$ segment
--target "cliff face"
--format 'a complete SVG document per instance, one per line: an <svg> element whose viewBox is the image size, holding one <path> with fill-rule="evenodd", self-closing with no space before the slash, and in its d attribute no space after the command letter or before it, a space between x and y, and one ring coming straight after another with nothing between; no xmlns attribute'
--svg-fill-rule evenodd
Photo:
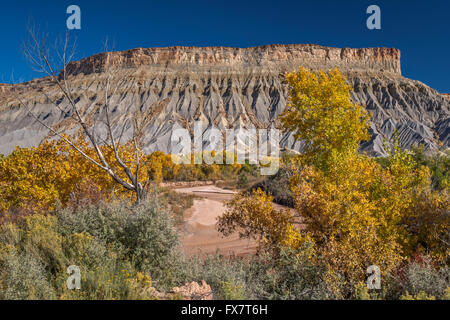
<svg viewBox="0 0 450 320"><path fill-rule="evenodd" d="M390 72L400 74L400 50L388 48L368 48L356 49L346 48L342 49L326 47L315 45L268 45L251 48L201 47L138 48L122 52L102 53L71 63L68 67L69 74L89 74L103 71L106 65L111 65L116 67L137 68L141 66L151 67L155 69L161 68L166 71L193 68L196 73L215 71L236 71L240 73L251 70L266 71L279 71L296 69L300 65L313 69L336 67L347 70L360 71Z"/></svg>
<svg viewBox="0 0 450 320"><path fill-rule="evenodd" d="M0 94L5 94L9 92L11 87L11 85L7 84L1 84L0 82Z"/></svg>
<svg viewBox="0 0 450 320"><path fill-rule="evenodd" d="M70 82L74 89L74 99L87 117L94 117L96 104L100 104L104 97L105 71L108 65L113 72L113 83L119 87L111 99L114 105L113 118L117 131L126 118L132 115L142 120L140 129L145 139L145 152L151 152L157 150L168 151L171 133L175 128L182 127L191 130L195 120L203 121L206 126L215 126L221 129L252 126L263 128L278 124L277 118L286 105L287 91L283 76L285 72L294 71L303 66L314 70L338 67L345 73L354 88L353 100L364 105L372 114L372 140L363 144L362 149L377 155L385 154L383 147L383 139L389 139L395 130L399 132L401 147L408 148L414 143L423 143L428 149L437 149L440 140L445 146L449 146L450 100L420 82L401 77L400 52L395 49L384 48L348 49L331 48L314 45L270 45L245 49L217 47L184 47L137 49L107 54L103 53L71 63L68 68ZM42 97L42 90L57 100L60 108L67 108L67 103L48 79L44 78L12 86L0 86L0 153L9 153L15 145L28 146L38 144L49 132L27 115L27 109L19 107L11 89L29 103L29 107L46 123L59 126L64 129L73 129L66 116ZM300 151L302 145L289 134L284 134L281 145ZM131 134L129 125L125 131L125 138Z"/></svg>

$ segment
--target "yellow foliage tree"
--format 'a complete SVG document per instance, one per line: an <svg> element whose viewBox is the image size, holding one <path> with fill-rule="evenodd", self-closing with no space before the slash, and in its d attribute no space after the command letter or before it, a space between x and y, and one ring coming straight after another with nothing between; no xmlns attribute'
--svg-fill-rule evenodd
<svg viewBox="0 0 450 320"><path fill-rule="evenodd" d="M285 245L296 247L308 238L315 244L317 252L327 261L331 274L338 272L352 287L365 280L367 267L374 264L380 267L382 274L386 274L395 269L400 262L422 247L444 258L448 251L448 245L445 241L449 229L448 212L448 194L434 194L430 188L430 171L424 167L417 167L409 153L401 150L397 141L388 158L388 164L385 168L374 159L358 152L360 141L368 139L369 116L362 106L352 103L350 99L351 88L337 69L317 75L301 67L298 72L286 75L290 89L289 105L280 118L284 128L306 143L305 152L291 163L293 175L291 179L291 186L296 214L278 214L268 202L273 200L260 192L254 193L252 197L239 196L229 204L230 210L220 221L221 231L242 230L241 236L265 238L270 245ZM298 228L295 222L303 223L303 228ZM433 223L422 224L421 220Z"/></svg>
<svg viewBox="0 0 450 320"><path fill-rule="evenodd" d="M97 162L98 154L82 136L69 138L75 143L76 149L66 143L63 139L50 141L46 140L37 147L27 148L17 148L9 155L0 160L0 213L4 214L16 209L19 210L26 209L31 212L37 210L53 210L58 202L65 206L70 200L76 205L98 199L125 198L136 201L136 192L128 189L119 184L103 169L87 160L86 156ZM115 151L117 151L126 166L139 177L138 182L147 192L152 183L159 183L165 180L176 180L219 179L231 170L232 175L236 175L241 164L227 165L222 166L215 164L174 164L171 155L159 151L146 155L139 151L139 168L136 162L136 148L131 142L126 144L117 144L115 150L106 145L100 145L99 148L105 160L116 174L118 178L128 183L133 183L117 161Z"/></svg>
<svg viewBox="0 0 450 320"><path fill-rule="evenodd" d="M227 236L237 231L241 238L252 238L258 241L262 247L273 248L275 245L286 241L293 224L292 216L288 210L276 210L273 206L273 197L265 193L260 189L256 189L250 194L240 193L227 204L228 209L218 220L218 231Z"/></svg>
<svg viewBox="0 0 450 320"><path fill-rule="evenodd" d="M62 140L56 141L45 141L35 148L16 148L13 153L0 162L0 211L6 213L13 209L20 209L29 207L52 210L58 202L63 204L67 203L76 188L84 184L87 180L93 185L107 198L112 196L133 198L133 192L120 186L103 170L90 162L76 150L68 145ZM120 145L118 149L122 157L132 170L137 170L136 165L131 162L135 151L130 145ZM83 140L79 138L76 142L77 147L87 155L95 159L97 153ZM148 179L148 170L150 161L142 161L139 175L143 185ZM105 146L101 146L105 158L114 164L114 151ZM117 169L122 179L127 180L125 173Z"/></svg>
<svg viewBox="0 0 450 320"><path fill-rule="evenodd" d="M382 173L381 167L373 160L355 153L348 156L334 159L333 164L327 174L314 167L305 167L303 171L292 179L292 188L295 207L305 226L304 232L313 238L319 249L333 270L337 270L349 280L355 283L364 279L366 268L373 264L378 265L384 273L392 271L403 258L398 239L399 235L396 231L401 218L397 213L402 209L403 202L398 202L386 196L375 197Z"/></svg>
<svg viewBox="0 0 450 320"><path fill-rule="evenodd" d="M166 177L166 180L168 176L164 177L164 167L167 171L167 168L172 167L172 162L169 155L165 155L163 152L157 151L156 151L149 156L148 167L148 171L150 180L155 182L156 183L161 183Z"/></svg>
<svg viewBox="0 0 450 320"><path fill-rule="evenodd" d="M66 181L70 180L66 172L61 165L64 160L62 156L57 153L50 143L46 142L36 148L26 149L22 149L16 148L10 156L6 157L0 164L0 211L6 213L11 208L25 207L32 204L41 207L51 207L64 193L68 196L63 187Z"/></svg>
<svg viewBox="0 0 450 320"><path fill-rule="evenodd" d="M327 165L326 161L332 152L344 153L349 150L354 150L358 148L361 141L369 139L368 131L369 125L369 115L363 107L350 101L351 87L338 69L334 69L327 73L320 71L318 77L315 73L301 67L298 72L288 73L286 79L289 86L289 99L285 110L280 116L280 120L285 131L293 133L296 139L303 140L306 144L302 157L305 163L323 167Z"/></svg>
<svg viewBox="0 0 450 320"><path fill-rule="evenodd" d="M305 139L307 143L307 150L301 161L302 168L300 172L292 177L291 183L296 211L305 224L304 233L311 236L330 265L332 270L339 270L353 285L364 279L367 266L374 264L379 266L384 274L394 270L400 261L407 257L424 245L428 251L434 247L434 253L443 256L446 250L444 244L431 240L436 234L443 235L449 226L448 221L439 220L430 212L442 212L448 204L448 195L435 193L432 197L430 174L428 168L416 166L411 155L401 150L397 140L394 144L394 149L388 156L389 165L384 169L375 159L358 153L359 143L367 138L368 117L362 107L350 101L350 87L345 84L345 79L337 70L333 70L327 75L321 72L318 80L311 72L301 69L298 73L287 76L291 89L290 109L282 116L282 122L291 130L296 128L297 137ZM415 232L412 227L418 224L411 223L418 214L423 218L423 212L429 211L428 217L439 226L439 231L430 233L423 224L420 228L422 234ZM419 200L425 196L428 200L419 204Z"/></svg>

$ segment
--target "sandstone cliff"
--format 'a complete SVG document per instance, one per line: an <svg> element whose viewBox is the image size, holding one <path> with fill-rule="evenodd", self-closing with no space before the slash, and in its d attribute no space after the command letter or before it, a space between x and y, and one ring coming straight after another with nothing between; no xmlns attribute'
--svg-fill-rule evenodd
<svg viewBox="0 0 450 320"><path fill-rule="evenodd" d="M208 126L213 125L222 129L234 127L245 127L251 125L262 128L278 125L277 118L286 105L287 91L283 75L302 66L316 70L338 67L345 73L354 88L353 99L367 108L372 114L372 140L363 144L362 149L377 155L384 155L383 140L391 137L394 131L398 131L402 147L408 148L414 143L422 143L429 149L437 149L440 143L449 147L450 101L434 90L419 82L402 77L400 63L400 51L388 48L345 49L324 47L316 45L270 45L253 48L200 47L142 48L108 54L103 53L71 63L68 68L77 103L86 115L93 115L96 103L102 103L106 65L114 70L114 81L120 88L111 98L114 103L113 117L116 128L131 114L144 120L141 130L145 138L145 152L151 152L157 150L168 151L168 142L174 128L183 127L191 131L194 120L201 120ZM57 100L60 107L65 108L67 103L49 79L44 78L12 86L0 84L0 153L9 153L15 145L29 146L38 144L49 132L27 115L27 111L19 106L11 90L25 99L36 114L48 124L58 125L63 129L71 129L67 116L50 105L42 95L41 90ZM284 134L281 145L300 151L302 145L289 134Z"/></svg>

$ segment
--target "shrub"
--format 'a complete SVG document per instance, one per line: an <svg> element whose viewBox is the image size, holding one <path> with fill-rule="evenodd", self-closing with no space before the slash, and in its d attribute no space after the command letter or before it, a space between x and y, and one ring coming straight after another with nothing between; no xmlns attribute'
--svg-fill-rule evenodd
<svg viewBox="0 0 450 320"><path fill-rule="evenodd" d="M310 242L295 250L286 248L281 248L276 256L271 253L266 252L250 258L226 257L217 254L204 257L194 257L187 260L181 265L177 272L179 281L186 282L204 280L211 286L216 299L236 299L240 300L251 299L328 299L337 297L332 287L326 280L327 267L316 255L313 246Z"/></svg>
<svg viewBox="0 0 450 320"><path fill-rule="evenodd" d="M228 258L218 254L211 254L204 257L194 256L188 259L179 260L179 264L175 271L179 283L204 280L210 285L216 298L225 296L224 287L223 283L236 284L243 284L245 291L247 282L248 270L248 262L239 258Z"/></svg>
<svg viewBox="0 0 450 320"><path fill-rule="evenodd" d="M412 146L411 151L414 159L418 166L426 166L430 169L431 173L432 184L433 188L439 190L443 190L450 187L450 179L449 175L450 169L450 151L448 150L444 153L436 153L433 155L429 155L425 154L423 144L418 146Z"/></svg>
<svg viewBox="0 0 450 320"><path fill-rule="evenodd" d="M164 287L175 282L176 273L171 269L180 262L177 249L177 236L172 221L172 213L160 205L157 195L137 206L131 206L126 202L117 201L109 204L102 202L85 207L58 209L48 215L35 214L20 218L14 223L5 223L0 227L0 298L9 299L150 299L155 297L154 284ZM77 265L81 271L81 290L70 290L66 288L67 270L68 265Z"/></svg>
<svg viewBox="0 0 450 320"><path fill-rule="evenodd" d="M423 294L434 297L438 299L444 299L447 289L450 285L450 268L446 266L439 268L432 265L431 259L426 258L420 263L415 261L409 264L406 269L404 275L405 279L402 283L402 289L405 294L410 294L414 296L423 296Z"/></svg>
<svg viewBox="0 0 450 320"><path fill-rule="evenodd" d="M137 269L148 271L152 276L157 278L166 273L166 269L170 268L170 263L172 256L177 254L176 247L178 243L176 231L173 226L173 220L172 213L162 206L156 196L140 205L132 207L126 201L113 204L102 203L75 211L68 208L56 212L60 225L61 231L65 236L75 233L87 233L91 235L107 247L112 247L118 254L117 258L133 262Z"/></svg>
<svg viewBox="0 0 450 320"><path fill-rule="evenodd" d="M428 295L424 292L422 291L417 294L413 296L408 293L410 292L406 292L406 294L401 296L400 299L401 300L435 300L437 299L433 296Z"/></svg>
<svg viewBox="0 0 450 320"><path fill-rule="evenodd" d="M39 299L37 300L48 299L55 299L56 295L51 283L47 278L47 273L43 264L32 255L26 252L20 253L12 251L7 254L2 254L0 258L1 262L1 267L0 284L2 288L0 291L0 298L10 300Z"/></svg>
<svg viewBox="0 0 450 320"><path fill-rule="evenodd" d="M332 288L327 281L327 271L326 266L316 254L312 243L307 243L295 250L287 248L282 248L276 258L269 255L263 255L259 257L258 262L250 265L250 273L249 285L254 296L264 299L285 299L289 300L306 299L332 299L337 297Z"/></svg>
<svg viewBox="0 0 450 320"><path fill-rule="evenodd" d="M226 236L238 231L241 238L252 238L258 241L261 247L274 248L279 244L283 243L288 240L289 228L293 222L291 213L287 210L276 210L273 206L273 198L270 194L268 195L259 189L253 190L251 194L241 193L237 194L231 201L227 203L227 209L225 213L219 217L217 227L219 231Z"/></svg>
<svg viewBox="0 0 450 320"><path fill-rule="evenodd" d="M236 284L232 282L228 282L224 281L222 282L221 291L222 295L218 297L220 298L218 299L225 300L245 300L245 293L242 285L240 284Z"/></svg>

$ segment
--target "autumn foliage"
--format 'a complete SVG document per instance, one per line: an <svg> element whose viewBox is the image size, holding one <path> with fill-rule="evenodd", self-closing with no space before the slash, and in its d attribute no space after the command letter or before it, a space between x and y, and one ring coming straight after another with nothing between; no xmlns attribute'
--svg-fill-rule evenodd
<svg viewBox="0 0 450 320"><path fill-rule="evenodd" d="M363 107L350 101L351 87L338 69L331 70L328 74L322 71L317 75L301 67L299 72L286 74L286 79L289 86L289 99L285 110L280 116L280 120L285 131L293 133L295 138L306 142L303 152L303 162L308 164L321 165L331 157L332 153L344 153L350 150L356 150L362 140L366 140L370 138L367 130L369 126L369 115Z"/></svg>
<svg viewBox="0 0 450 320"><path fill-rule="evenodd" d="M10 155L0 162L0 211L6 213L13 209L25 208L31 206L36 209L44 209L49 210L54 209L57 203L65 204L80 191L89 188L94 188L108 199L113 196L122 197L132 197L131 193L117 184L102 170L89 162L78 152L61 140L56 141L45 141L37 147L29 148L17 148ZM76 144L87 154L95 158L94 152L83 139L79 139ZM120 147L120 151L125 162L133 156L132 151L125 145ZM105 158L113 159L114 155L112 151L104 147ZM143 167L141 171L143 182L148 178L148 171ZM126 179L124 173L122 178Z"/></svg>
<svg viewBox="0 0 450 320"><path fill-rule="evenodd" d="M416 273L432 274L434 267L448 265L450 234L448 162L436 162L433 172L409 152L401 149L396 138L386 145L387 157L380 159L373 158L359 152L360 142L370 139L368 131L370 116L364 107L351 101L351 87L338 69L317 73L301 68L298 72L287 74L286 79L289 86L288 106L280 117L280 123L285 131L293 132L295 138L304 142L305 150L301 155L285 157L281 167L287 178L280 192L288 188L293 210L277 209L272 195L257 188L249 192L238 193L227 205L227 210L218 220L217 228L225 237L237 231L242 238L257 239L263 263L258 265L266 272L250 271L248 280L253 276L263 277L264 296L269 293L276 297L312 297L315 290L325 292L321 297L333 298L370 297L364 283L368 265L378 265L383 277L395 277L413 282ZM30 252L42 245L45 250L55 250L45 247L49 242L63 243L53 228L57 221L49 214L65 207L83 212L86 203L100 205L113 199L124 200L125 204L133 203L136 194L114 181L112 177L62 140L48 140L33 148L17 148L7 157L0 156L0 225L17 228L11 218L21 214L30 215L17 223L35 223L37 227L24 225L23 230L44 230L45 234L35 233L40 242L29 246ZM247 164L194 164L192 155L192 164L175 164L169 155L159 151L146 155L139 149L140 164L136 165L136 147L130 143L116 146L120 157L133 172L138 172L139 182L148 191L154 185L165 181L216 180L232 177L241 186L248 184L247 176L255 169ZM313 281L311 290L299 290L300 295L292 294L291 288L301 277L291 270L292 260L298 272L306 273ZM105 145L100 147L102 154L124 181L131 182L115 160L114 150ZM72 138L79 150L96 161L98 155L83 138ZM17 262L14 266L22 266L15 252L8 252L9 246L0 249L0 260ZM228 292L226 296L242 295L241 286L227 282L220 282ZM90 236L77 232L63 241L91 242ZM430 297L419 291L405 294L402 298ZM161 208L156 204L148 221L153 221ZM148 241L160 251L164 244ZM434 296L443 296L443 284ZM45 213L46 217L32 217L37 213ZM141 249L139 255L145 255L147 251ZM58 258L41 264L48 265ZM305 278L304 285L312 285ZM117 239L129 239L129 235ZM26 234L18 229L17 234ZM280 267L280 273L273 272Z"/></svg>
<svg viewBox="0 0 450 320"><path fill-rule="evenodd" d="M229 235L238 230L240 237L253 238L259 242L261 246L270 247L282 242L288 237L288 226L294 223L292 216L288 210L284 209L278 210L274 209L273 199L272 195L268 195L259 189L253 191L250 195L242 194L231 201L227 205L229 209L220 219L218 225L218 230L225 235Z"/></svg>
<svg viewBox="0 0 450 320"><path fill-rule="evenodd" d="M124 199L135 200L135 193L123 187L117 183L103 170L89 161L76 150L61 140L46 140L37 147L27 148L17 148L9 155L0 159L0 212L3 216L11 212L27 212L52 210L59 204L63 206L70 204L76 207L83 203L91 203L99 200ZM172 160L171 155L159 151L146 155L140 154L139 177L140 183L148 190L152 185L167 181L218 180L237 176L242 165L238 164L220 165L194 164L193 159L191 164L175 164ZM135 150L133 145L129 144L117 145L120 156L133 172L137 169L135 162ZM100 146L102 152L108 162L112 164L113 168L124 181L128 181L125 173L115 159L114 151L107 146ZM98 156L85 140L79 138L74 140L77 146L83 153L96 160Z"/></svg>
<svg viewBox="0 0 450 320"><path fill-rule="evenodd" d="M400 149L396 140L390 148L386 166L382 166L377 160L357 151L361 142L368 139L369 115L363 107L350 101L351 87L347 84L344 76L337 70L332 70L328 73L320 72L318 76L312 72L302 68L297 72L286 75L290 90L288 106L280 118L283 128L294 133L296 138L305 142L305 152L286 164L292 174L291 183L295 213L275 211L267 202L272 197L258 190L251 195L239 194L229 205L229 210L219 221L220 231L236 228L243 237L260 236L275 249L285 246L296 248L304 242L313 243L317 252L329 265L328 279L343 279L352 288L365 280L367 266L378 265L384 275L391 274L405 261L417 253L430 254L439 261L443 261L449 255L448 240L450 222L448 212L450 205L447 189L440 192L432 190L430 172L427 167L417 166L409 152ZM298 227L294 222L301 222L302 228Z"/></svg>

